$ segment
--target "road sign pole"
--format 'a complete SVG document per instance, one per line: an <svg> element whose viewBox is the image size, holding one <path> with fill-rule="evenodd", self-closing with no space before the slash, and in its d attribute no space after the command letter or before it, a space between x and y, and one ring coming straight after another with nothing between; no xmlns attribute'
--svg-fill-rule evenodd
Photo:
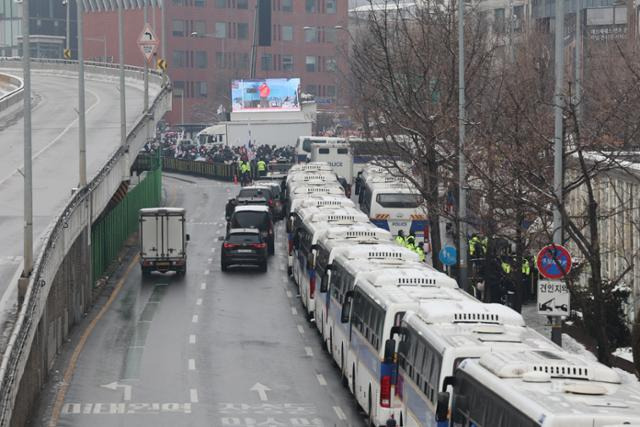
<svg viewBox="0 0 640 427"><path fill-rule="evenodd" d="M66 0L66 42L65 46L67 50L70 49L70 4L72 0Z"/></svg>
<svg viewBox="0 0 640 427"><path fill-rule="evenodd" d="M144 112L147 113L149 108L149 94L148 65L148 61L145 57L144 68ZM144 26L148 25L148 17L147 0L143 0L143 4Z"/></svg>
<svg viewBox="0 0 640 427"><path fill-rule="evenodd" d="M120 80L120 124L121 146L126 146L126 114L125 91L124 57L124 36L123 9L124 5L122 0L118 0L118 23L119 45L119 58Z"/></svg>
<svg viewBox="0 0 640 427"><path fill-rule="evenodd" d="M79 188L86 186L87 182L86 151L86 132L85 109L85 87L84 64L83 21L83 6L82 1L77 0L77 30L78 38L77 42L78 46L78 104L79 126Z"/></svg>
<svg viewBox="0 0 640 427"><path fill-rule="evenodd" d="M23 68L24 72L23 79L23 91L24 95L23 99L24 147L24 217L24 267L18 291L19 302L22 302L27 289L28 281L32 270L33 258L33 215L32 192L32 146L31 123L31 85L30 62L30 42L29 19L29 0L23 0L22 7L22 40Z"/></svg>

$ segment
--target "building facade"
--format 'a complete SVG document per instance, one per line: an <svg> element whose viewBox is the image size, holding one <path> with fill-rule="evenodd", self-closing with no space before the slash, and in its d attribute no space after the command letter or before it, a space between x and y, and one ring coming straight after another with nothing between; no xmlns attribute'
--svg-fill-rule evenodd
<svg viewBox="0 0 640 427"><path fill-rule="evenodd" d="M249 78L257 0L170 0L166 2L165 20L166 53L159 45L158 57L165 57L168 62L168 72L174 87L174 111L167 116L169 123L176 124L182 121L181 107L184 102L184 123L212 123L220 110L230 111L231 80ZM271 46L257 48L256 78L301 77L301 92L314 94L320 109L333 110L340 101L340 75L346 61L347 19L347 0L272 0ZM108 57L118 58L117 14L110 12L88 13L85 22L85 37L97 40L104 38ZM143 11L128 9L125 13L125 63L135 65L143 65L143 57L136 43L143 26ZM148 20L158 37L162 38L162 18L160 9L148 8ZM102 57L105 46L98 42L85 44L87 58Z"/></svg>

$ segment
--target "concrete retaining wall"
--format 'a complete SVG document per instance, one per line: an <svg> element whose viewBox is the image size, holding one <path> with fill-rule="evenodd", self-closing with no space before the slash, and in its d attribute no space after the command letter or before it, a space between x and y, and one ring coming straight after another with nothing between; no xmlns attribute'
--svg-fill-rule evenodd
<svg viewBox="0 0 640 427"><path fill-rule="evenodd" d="M21 78L8 74L0 73L0 84L8 86L14 88L6 94L0 96L0 113L13 105L18 103L23 100L23 82Z"/></svg>

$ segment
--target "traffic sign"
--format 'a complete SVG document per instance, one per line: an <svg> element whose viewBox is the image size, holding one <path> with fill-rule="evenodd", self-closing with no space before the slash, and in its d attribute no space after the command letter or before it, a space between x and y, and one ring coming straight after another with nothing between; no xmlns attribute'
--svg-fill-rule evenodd
<svg viewBox="0 0 640 427"><path fill-rule="evenodd" d="M69 48L65 48L63 51L64 58L67 59L71 59L71 50Z"/></svg>
<svg viewBox="0 0 640 427"><path fill-rule="evenodd" d="M157 68L161 69L162 71L166 71L167 69L167 61L164 59L162 58L157 60Z"/></svg>
<svg viewBox="0 0 640 427"><path fill-rule="evenodd" d="M570 272L572 265L572 259L568 250L560 245L551 244L544 247L538 253L536 262L539 273L544 277L548 279L562 279Z"/></svg>
<svg viewBox="0 0 640 427"><path fill-rule="evenodd" d="M538 280L538 295L537 299L538 305L538 313L549 316L568 316L570 311L570 294L566 283L561 281L543 280Z"/></svg>
<svg viewBox="0 0 640 427"><path fill-rule="evenodd" d="M149 24L145 22L143 29L138 38L138 45L145 58L148 63L156 51L159 43L157 38L153 30Z"/></svg>
<svg viewBox="0 0 640 427"><path fill-rule="evenodd" d="M457 260L457 251L455 247L451 246L445 246L440 250L439 255L439 259L444 265L449 266L456 264Z"/></svg>

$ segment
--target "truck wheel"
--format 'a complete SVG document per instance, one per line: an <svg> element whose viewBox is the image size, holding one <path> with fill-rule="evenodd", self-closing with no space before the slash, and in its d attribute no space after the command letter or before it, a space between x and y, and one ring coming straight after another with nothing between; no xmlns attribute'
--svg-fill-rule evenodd
<svg viewBox="0 0 640 427"><path fill-rule="evenodd" d="M266 261L261 264L260 265L260 270L261 272L265 272L265 274L268 270L268 266Z"/></svg>
<svg viewBox="0 0 640 427"><path fill-rule="evenodd" d="M275 251L274 242L272 241L270 241L268 245L268 251L269 255L274 255Z"/></svg>
<svg viewBox="0 0 640 427"><path fill-rule="evenodd" d="M221 269L224 273L225 272L228 270L228 266L223 262L221 262Z"/></svg>

